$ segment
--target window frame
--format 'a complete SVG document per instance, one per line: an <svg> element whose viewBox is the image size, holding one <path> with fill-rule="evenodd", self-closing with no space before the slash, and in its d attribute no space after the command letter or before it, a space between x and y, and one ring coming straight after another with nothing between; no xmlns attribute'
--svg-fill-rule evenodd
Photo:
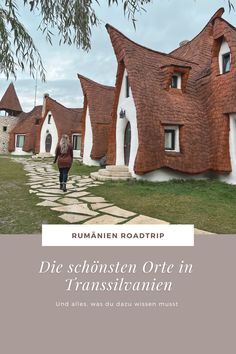
<svg viewBox="0 0 236 354"><path fill-rule="evenodd" d="M172 75L171 82L171 88L176 88L177 90L178 86L178 76L176 75ZM175 81L176 79L176 83Z"/></svg>
<svg viewBox="0 0 236 354"><path fill-rule="evenodd" d="M231 53L229 52L222 54L222 74L228 73L230 71L231 63ZM225 60L226 56L228 59L228 61ZM227 70L227 65L229 65L229 67L227 71L226 68Z"/></svg>
<svg viewBox="0 0 236 354"><path fill-rule="evenodd" d="M16 134L16 146L15 144L16 148L23 149L23 148L25 141L25 134ZM22 146L19 146L18 139L19 137L23 137L23 142Z"/></svg>
<svg viewBox="0 0 236 354"><path fill-rule="evenodd" d="M126 75L125 78L125 96L126 98L130 97L130 87L128 75Z"/></svg>
<svg viewBox="0 0 236 354"><path fill-rule="evenodd" d="M172 75L171 79L170 88L175 89L182 89L182 73L178 72L173 72ZM177 79L176 80L176 85L177 86L173 85L173 78Z"/></svg>
<svg viewBox="0 0 236 354"><path fill-rule="evenodd" d="M80 151L81 149L82 139L82 135L78 133L79 134L72 134L72 142L73 150L76 151ZM80 140L80 144L79 149L75 149L74 146L75 146L74 141L75 138L76 142L76 146L77 144L77 140L79 136Z"/></svg>
<svg viewBox="0 0 236 354"><path fill-rule="evenodd" d="M167 152L180 152L179 132L180 128L178 125L177 125L168 125L164 126L164 150ZM166 138L167 140L166 134L171 134L171 146L169 147L166 146L167 144Z"/></svg>

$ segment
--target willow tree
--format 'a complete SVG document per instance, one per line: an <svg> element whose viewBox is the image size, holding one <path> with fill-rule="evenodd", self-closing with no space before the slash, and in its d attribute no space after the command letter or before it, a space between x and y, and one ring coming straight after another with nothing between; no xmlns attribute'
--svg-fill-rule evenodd
<svg viewBox="0 0 236 354"><path fill-rule="evenodd" d="M45 71L41 56L35 44L33 39L26 29L21 21L19 11L24 8L29 10L33 20L40 18L40 22L38 28L47 41L52 44L52 35L59 39L59 44L73 45L86 51L90 50L91 29L99 23L99 20L94 9L95 4L99 4L100 0L23 0L19 7L19 1L11 0L0 1L0 72L4 73L7 78L11 75L16 76L19 69L23 71L27 69L33 78L36 71L40 74L41 79L45 81ZM135 14L143 10L148 3L152 2L152 0L105 0L109 6L121 4L122 2L124 13L135 24ZM233 0L227 0L230 9L233 9Z"/></svg>

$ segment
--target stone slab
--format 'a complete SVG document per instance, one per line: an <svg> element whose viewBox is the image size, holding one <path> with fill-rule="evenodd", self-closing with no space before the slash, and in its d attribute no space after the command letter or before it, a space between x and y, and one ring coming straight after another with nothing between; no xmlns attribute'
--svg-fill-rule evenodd
<svg viewBox="0 0 236 354"><path fill-rule="evenodd" d="M37 204L37 206L41 206L52 207L60 206L61 205L52 201L46 200L45 201Z"/></svg>
<svg viewBox="0 0 236 354"><path fill-rule="evenodd" d="M86 187L77 187L73 190L78 192L83 191L84 191L88 188Z"/></svg>
<svg viewBox="0 0 236 354"><path fill-rule="evenodd" d="M41 181L36 181L38 182L28 182L25 184L31 186L38 185L39 185L39 182ZM40 185L41 187L43 187L41 183Z"/></svg>
<svg viewBox="0 0 236 354"><path fill-rule="evenodd" d="M90 194L89 192L85 192L81 191L83 192L74 192L67 195L67 197L74 198L79 198Z"/></svg>
<svg viewBox="0 0 236 354"><path fill-rule="evenodd" d="M37 190L31 190L30 188L29 192L30 194L35 193L37 193Z"/></svg>
<svg viewBox="0 0 236 354"><path fill-rule="evenodd" d="M82 177L80 176L71 176L71 179L76 181L81 180Z"/></svg>
<svg viewBox="0 0 236 354"><path fill-rule="evenodd" d="M125 219L112 216L113 215L102 215L95 218L93 218L83 224L117 224L125 221Z"/></svg>
<svg viewBox="0 0 236 354"><path fill-rule="evenodd" d="M128 224L169 224L168 222L154 218L147 216L143 215L139 215L125 223Z"/></svg>
<svg viewBox="0 0 236 354"><path fill-rule="evenodd" d="M106 203L95 203L90 205L93 210L96 210L111 206L114 204Z"/></svg>
<svg viewBox="0 0 236 354"><path fill-rule="evenodd" d="M107 201L102 197L91 196L89 197L85 197L79 198L82 200L86 202L93 203L102 203Z"/></svg>
<svg viewBox="0 0 236 354"><path fill-rule="evenodd" d="M38 196L46 197L50 197L55 196L53 197L58 197L58 198L62 196L60 194L60 196L55 193L55 194L40 193L35 194Z"/></svg>
<svg viewBox="0 0 236 354"><path fill-rule="evenodd" d="M36 189L43 188L43 185L35 184L37 185L31 185L32 190L33 189Z"/></svg>
<svg viewBox="0 0 236 354"><path fill-rule="evenodd" d="M53 197L55 196L51 197L53 196L47 196L45 197L38 197L41 199L51 201L55 201L59 199L61 197L57 196Z"/></svg>
<svg viewBox="0 0 236 354"><path fill-rule="evenodd" d="M75 223L83 221L88 219L89 217L82 215L74 214L70 214L66 213L59 216L59 217L64 220L70 223Z"/></svg>
<svg viewBox="0 0 236 354"><path fill-rule="evenodd" d="M44 188L46 189L40 189L39 192L49 194L65 194L69 192L64 192L58 188L53 189L47 188L49 189Z"/></svg>
<svg viewBox="0 0 236 354"><path fill-rule="evenodd" d="M128 218L133 216L137 215L136 213L128 211L124 209L122 209L116 206L111 206L113 207L109 207L102 210L103 213L106 213L120 217Z"/></svg>
<svg viewBox="0 0 236 354"><path fill-rule="evenodd" d="M52 208L52 210L68 213L73 213L89 215L94 216L98 215L98 213L89 209L87 205L88 204L76 204L72 205L63 206Z"/></svg>
<svg viewBox="0 0 236 354"><path fill-rule="evenodd" d="M59 202L67 205L78 204L83 202L79 201L75 198L71 198L67 197L69 198L65 197L67 198L63 198L57 201L59 201Z"/></svg>
<svg viewBox="0 0 236 354"><path fill-rule="evenodd" d="M90 178L82 178L80 181L80 183L88 183L92 182L92 179Z"/></svg>
<svg viewBox="0 0 236 354"><path fill-rule="evenodd" d="M55 182L51 182L47 183L43 183L43 186L48 187L55 186Z"/></svg>

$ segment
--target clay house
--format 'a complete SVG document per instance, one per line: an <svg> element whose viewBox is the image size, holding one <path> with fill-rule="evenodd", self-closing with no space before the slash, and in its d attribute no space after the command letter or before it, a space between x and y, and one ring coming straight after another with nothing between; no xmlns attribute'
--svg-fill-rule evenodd
<svg viewBox="0 0 236 354"><path fill-rule="evenodd" d="M19 117L20 119L13 129L9 133L9 140L8 149L12 154L17 155L21 155L34 154L36 151L36 138L39 132L41 119L42 115L42 106L35 106L30 112L26 113L22 112Z"/></svg>
<svg viewBox="0 0 236 354"><path fill-rule="evenodd" d="M81 120L83 109L81 108L67 108L55 100L51 98L48 94L45 94L42 112L42 118L39 133L36 140L36 152L42 154L51 155L55 155L56 147L62 135L63 134L67 134L70 138L73 145L74 157L80 157L81 141Z"/></svg>
<svg viewBox="0 0 236 354"><path fill-rule="evenodd" d="M236 29L222 18L225 9L219 9L197 36L168 54L152 50L134 42L110 25L106 25L118 63L118 66L112 120L112 126L109 140L108 157L108 164L126 166L134 178L158 181L176 178L200 178L212 176L218 176L229 183L236 183Z"/></svg>
<svg viewBox="0 0 236 354"><path fill-rule="evenodd" d="M114 94L114 87L106 86L91 80L83 76L78 74L84 96L84 103L82 121L82 142L81 155L83 158L83 163L87 165L99 165L101 159L106 156L108 147L108 141L111 125L111 117Z"/></svg>
<svg viewBox="0 0 236 354"><path fill-rule="evenodd" d="M13 83L11 83L8 87L2 98L0 102L0 153L8 153L9 133L11 130L21 119L22 108L15 90Z"/></svg>

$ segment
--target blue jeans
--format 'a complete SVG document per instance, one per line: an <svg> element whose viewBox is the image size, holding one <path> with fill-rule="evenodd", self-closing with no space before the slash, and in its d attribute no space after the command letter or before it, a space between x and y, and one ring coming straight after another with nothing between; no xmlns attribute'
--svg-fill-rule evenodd
<svg viewBox="0 0 236 354"><path fill-rule="evenodd" d="M68 176L69 168L59 168L60 175L59 176L59 182L62 183L66 183L68 179Z"/></svg>

